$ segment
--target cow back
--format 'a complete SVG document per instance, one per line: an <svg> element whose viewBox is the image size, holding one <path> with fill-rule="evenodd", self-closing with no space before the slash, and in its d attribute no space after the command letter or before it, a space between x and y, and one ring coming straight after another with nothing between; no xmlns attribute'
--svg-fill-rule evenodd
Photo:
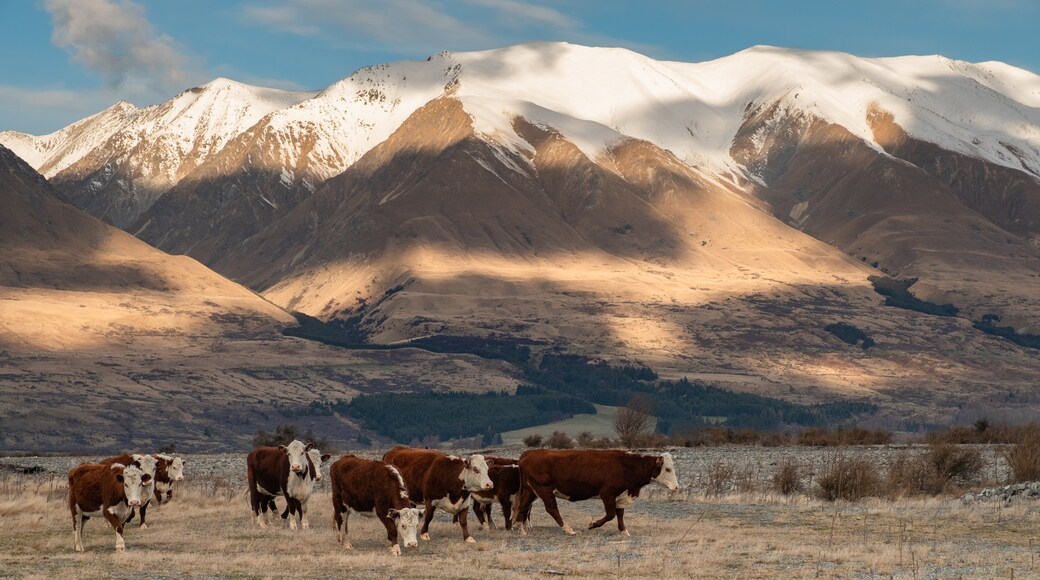
<svg viewBox="0 0 1040 580"><path fill-rule="evenodd" d="M386 509L403 509L411 506L404 481L395 468L380 461L373 461L349 455L340 458L330 468L330 476L334 503L338 510L340 504L345 505L358 512L370 512L377 508Z"/></svg>
<svg viewBox="0 0 1040 580"><path fill-rule="evenodd" d="M116 475L123 471L123 467L106 464L83 463L69 471L68 475L69 491L70 496L83 512L95 512L101 510L105 507L113 506L125 500L125 494L123 484L117 481Z"/></svg>
<svg viewBox="0 0 1040 580"><path fill-rule="evenodd" d="M247 455L247 470L251 481L270 494L278 494L284 491L288 478L290 467L288 457L284 451L276 447L257 447Z"/></svg>
<svg viewBox="0 0 1040 580"><path fill-rule="evenodd" d="M449 458L445 454L435 450L415 449L399 446L392 449L385 454L383 459L386 464L396 466L404 481L412 502L420 503L424 501L426 483L435 464ZM436 473L433 478L436 482L444 478ZM446 467L451 468L450 464L445 464L438 471L442 470ZM457 482L461 485L461 480Z"/></svg>

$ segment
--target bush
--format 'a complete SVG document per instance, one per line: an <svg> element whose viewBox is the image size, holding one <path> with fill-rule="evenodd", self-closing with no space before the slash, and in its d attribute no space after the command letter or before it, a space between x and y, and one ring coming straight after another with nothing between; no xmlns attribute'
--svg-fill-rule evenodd
<svg viewBox="0 0 1040 580"><path fill-rule="evenodd" d="M577 440L577 445L583 448L597 448L599 449L610 448L614 446L614 441L608 437L602 437L596 438L589 432L585 431L578 435Z"/></svg>
<svg viewBox="0 0 1040 580"><path fill-rule="evenodd" d="M817 497L827 501L843 500L848 501L857 501L867 497L877 496L881 490L881 481L877 474L879 470L877 465L868 459L861 457L850 457L839 451L823 467L817 481Z"/></svg>
<svg viewBox="0 0 1040 580"><path fill-rule="evenodd" d="M1022 442L1002 449L1001 454L1007 463L1010 470L1011 483L1017 483L1033 481L1040 481L1040 439L1034 439L1027 442Z"/></svg>
<svg viewBox="0 0 1040 580"><path fill-rule="evenodd" d="M926 452L916 457L912 457L905 453L898 456L891 463L887 474L888 492L892 496L925 494L936 495L947 490L951 484L965 485L974 481L984 466L981 453L977 450L944 443L930 445Z"/></svg>
<svg viewBox="0 0 1040 580"><path fill-rule="evenodd" d="M780 461L774 470L771 478L772 490L783 495L787 496L804 491L801 474L801 469L798 463L793 458L787 457Z"/></svg>
<svg viewBox="0 0 1040 580"><path fill-rule="evenodd" d="M734 480L735 470L732 465L724 462L716 461L708 465L707 474L707 483L705 493L706 497L718 497L724 495L731 487Z"/></svg>
<svg viewBox="0 0 1040 580"><path fill-rule="evenodd" d="M543 444L543 437L539 434L533 434L523 438L523 442L526 447L535 448L541 447Z"/></svg>
<svg viewBox="0 0 1040 580"><path fill-rule="evenodd" d="M574 440L564 432L560 431L554 431L545 444L548 447L554 449L572 449L574 446Z"/></svg>
<svg viewBox="0 0 1040 580"><path fill-rule="evenodd" d="M268 433L263 430L259 430L254 434L253 441L254 447L267 446L275 446L286 445L299 438L299 430L295 425L284 424L276 426L274 433Z"/></svg>

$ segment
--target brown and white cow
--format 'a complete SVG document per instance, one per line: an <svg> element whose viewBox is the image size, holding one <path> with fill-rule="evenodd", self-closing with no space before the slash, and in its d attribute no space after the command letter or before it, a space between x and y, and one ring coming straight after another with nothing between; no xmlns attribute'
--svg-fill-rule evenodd
<svg viewBox="0 0 1040 580"><path fill-rule="evenodd" d="M493 490L473 492L473 510L482 527L486 529L495 527L491 514L493 504L497 501L502 508L506 531L512 529L512 506L515 501L520 490L521 481L518 460L514 459L489 456L484 457L490 467L488 473L494 486Z"/></svg>
<svg viewBox="0 0 1040 580"><path fill-rule="evenodd" d="M174 484L184 480L184 468L185 462L182 458L159 454L151 454L156 461L153 497L155 504L161 506L172 500ZM142 504L140 508L141 521L139 526L143 529L148 527L146 523L146 512L153 498L148 498ZM136 513L132 509L127 521L128 523L134 519Z"/></svg>
<svg viewBox="0 0 1040 580"><path fill-rule="evenodd" d="M421 539L429 540L429 525L437 507L457 517L466 542L475 543L468 530L467 519L470 492L493 490L493 484L488 475L488 466L482 455L472 455L464 459L432 450L415 449L399 446L387 452L382 459L385 463L396 467L402 475L412 503L424 503L424 520L421 532Z"/></svg>
<svg viewBox="0 0 1040 580"><path fill-rule="evenodd" d="M111 465L118 464L135 466L141 469L143 480L146 485L145 493L142 497L141 507L142 513L141 528L148 528L144 521L143 514L149 504L154 491L159 461L155 456L141 453L127 454L102 459L99 463L103 465ZM131 510L126 519L127 523L134 517L136 508Z"/></svg>
<svg viewBox="0 0 1040 580"><path fill-rule="evenodd" d="M526 526L535 496L544 502L546 510L568 535L575 535L575 531L563 521L557 505L556 497L574 502L597 497L604 502L605 516L588 524L589 529L597 528L617 517L619 531L630 536L624 525L624 510L635 502L642 487L653 482L675 491L679 486L672 456L668 452L661 455L644 455L618 450L550 450L540 449L525 451L519 459L522 481L521 491L514 512L514 518L519 525L521 535L526 535Z"/></svg>
<svg viewBox="0 0 1040 580"><path fill-rule="evenodd" d="M321 451L316 448L311 448L306 452L311 480L311 490L313 490L313 484L323 479L322 469L323 464L329 460L331 456L330 454L321 454ZM281 516L284 520L302 513L300 501L294 497L292 498L287 497L286 506ZM276 511L276 507L272 498L270 505L272 512ZM307 492L308 497L311 492Z"/></svg>
<svg viewBox="0 0 1040 580"><path fill-rule="evenodd" d="M124 522L131 509L141 504L144 490L150 486L144 482L142 470L133 465L126 466L117 463L110 465L84 463L69 471L68 478L69 490L68 503L72 518L75 537L75 551L83 552L82 532L84 523L91 517L104 517L116 532L115 550L121 553L125 548L123 533Z"/></svg>
<svg viewBox="0 0 1040 580"><path fill-rule="evenodd" d="M268 509L273 507L273 499L279 495L285 497L291 508L286 515L291 511L299 516L300 526L305 529L309 526L306 517L308 499L313 489L314 477L307 452L313 447L294 439L290 444L277 447L258 447L247 455L247 475L252 509L258 524L262 527L268 526ZM290 517L289 524L291 529L297 529L297 517Z"/></svg>
<svg viewBox="0 0 1040 580"><path fill-rule="evenodd" d="M330 467L330 475L334 516L338 540L347 549L352 549L348 534L349 516L353 513L377 517L386 529L391 551L396 557L400 555L399 538L408 548L417 547L417 530L422 511L412 507L404 481L397 468L379 461L368 460L349 455L341 458Z"/></svg>

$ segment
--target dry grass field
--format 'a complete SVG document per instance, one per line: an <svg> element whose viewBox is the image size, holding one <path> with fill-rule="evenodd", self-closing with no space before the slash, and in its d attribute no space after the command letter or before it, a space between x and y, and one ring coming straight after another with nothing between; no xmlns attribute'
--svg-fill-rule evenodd
<svg viewBox="0 0 1040 580"><path fill-rule="evenodd" d="M389 553L381 525L371 518L353 518L350 531L355 550L345 551L336 543L327 488L311 498L310 530L260 529L253 524L242 488L221 479L193 480L180 490L173 504L149 512L150 527L142 531L132 524L126 534L127 552L114 553L114 534L105 522L92 519L85 528L85 553L75 554L64 480L8 474L0 482L0 578L113 577L156 578L197 577L271 578L290 577L382 577L517 578L569 576L581 577L710 578L846 578L853 577L948 578L972 577L1005 578L1040 577L1040 506L1033 501L1002 508L998 503L965 505L954 499L938 499L827 504L803 497L789 500L766 494L732 495L706 501L701 495L639 501L626 519L633 536L625 539L610 525L567 538L536 504L532 534L525 538L502 530L475 530L476 545L463 544L459 531L441 514L431 526L432 539L394 559ZM601 508L594 502L561 505L565 516L577 528Z"/></svg>

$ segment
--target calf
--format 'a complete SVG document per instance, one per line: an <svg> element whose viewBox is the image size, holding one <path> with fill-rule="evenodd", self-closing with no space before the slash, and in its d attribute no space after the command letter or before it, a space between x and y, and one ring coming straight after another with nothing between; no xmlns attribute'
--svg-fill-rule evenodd
<svg viewBox="0 0 1040 580"><path fill-rule="evenodd" d="M101 460L99 464L106 465L122 464L127 466L132 465L139 468L142 472L142 477L146 486L145 493L142 497L141 509L142 513L141 528L147 528L144 519L144 513L152 497L155 486L159 462L156 456L140 453L135 453L109 457ZM135 516L135 509L131 509L126 519L128 523Z"/></svg>
<svg viewBox="0 0 1040 580"><path fill-rule="evenodd" d="M141 504L143 492L148 486L143 480L143 472L134 465L126 466L117 463L110 465L84 463L70 470L68 476L69 491L68 503L72 518L75 537L75 551L83 552L82 532L84 523L91 517L103 516L116 532L115 548L117 552L125 551L125 543L122 534L125 520L131 509Z"/></svg>
<svg viewBox="0 0 1040 580"><path fill-rule="evenodd" d="M501 507L505 521L505 529L512 530L512 506L520 490L520 472L517 460L513 459L486 456L485 459L489 466L488 474L494 486L492 491L481 491L473 492L473 510L482 527L486 529L495 527L491 516L493 503L497 500Z"/></svg>
<svg viewBox="0 0 1040 580"><path fill-rule="evenodd" d="M514 518L519 525L521 535L526 535L526 524L529 520L531 507L536 496L543 501L546 510L569 536L576 532L562 520L556 501L557 497L573 502L598 497L604 502L605 516L590 523L589 529L597 528L617 517L619 531L630 536L624 525L624 510L635 502L642 487L653 481L674 491L679 487L672 456L668 452L661 456L643 455L617 450L539 450L524 451L519 460L522 481L520 495L514 510Z"/></svg>
<svg viewBox="0 0 1040 580"><path fill-rule="evenodd" d="M397 468L402 475L412 503L424 503L424 520L421 532L421 539L429 540L428 528L437 507L457 517L466 543L476 542L468 532L467 517L470 493L474 491L487 491L494 487L488 476L488 466L482 455L473 455L464 459L454 456L449 456L437 451L414 449L398 446L387 452L383 458L384 462Z"/></svg>
<svg viewBox="0 0 1040 580"><path fill-rule="evenodd" d="M348 522L351 512L377 517L386 529L392 555L399 556L401 552L398 542L399 537L409 549L417 546L416 536L419 518L424 512L411 507L408 492L401 474L395 467L379 461L367 460L351 455L342 457L330 467L330 473L334 517L338 539L346 549L352 549L348 534Z"/></svg>
<svg viewBox="0 0 1040 580"><path fill-rule="evenodd" d="M292 511L299 514L300 526L305 529L309 526L306 517L307 503L313 487L314 479L310 459L307 453L312 447L294 439L290 444L277 447L258 447L247 455L247 474L250 496L250 501L254 516L261 527L268 526L268 509L273 507L273 499L278 495L284 496L292 509L287 511L286 516ZM290 529L297 529L297 517L289 518Z"/></svg>

